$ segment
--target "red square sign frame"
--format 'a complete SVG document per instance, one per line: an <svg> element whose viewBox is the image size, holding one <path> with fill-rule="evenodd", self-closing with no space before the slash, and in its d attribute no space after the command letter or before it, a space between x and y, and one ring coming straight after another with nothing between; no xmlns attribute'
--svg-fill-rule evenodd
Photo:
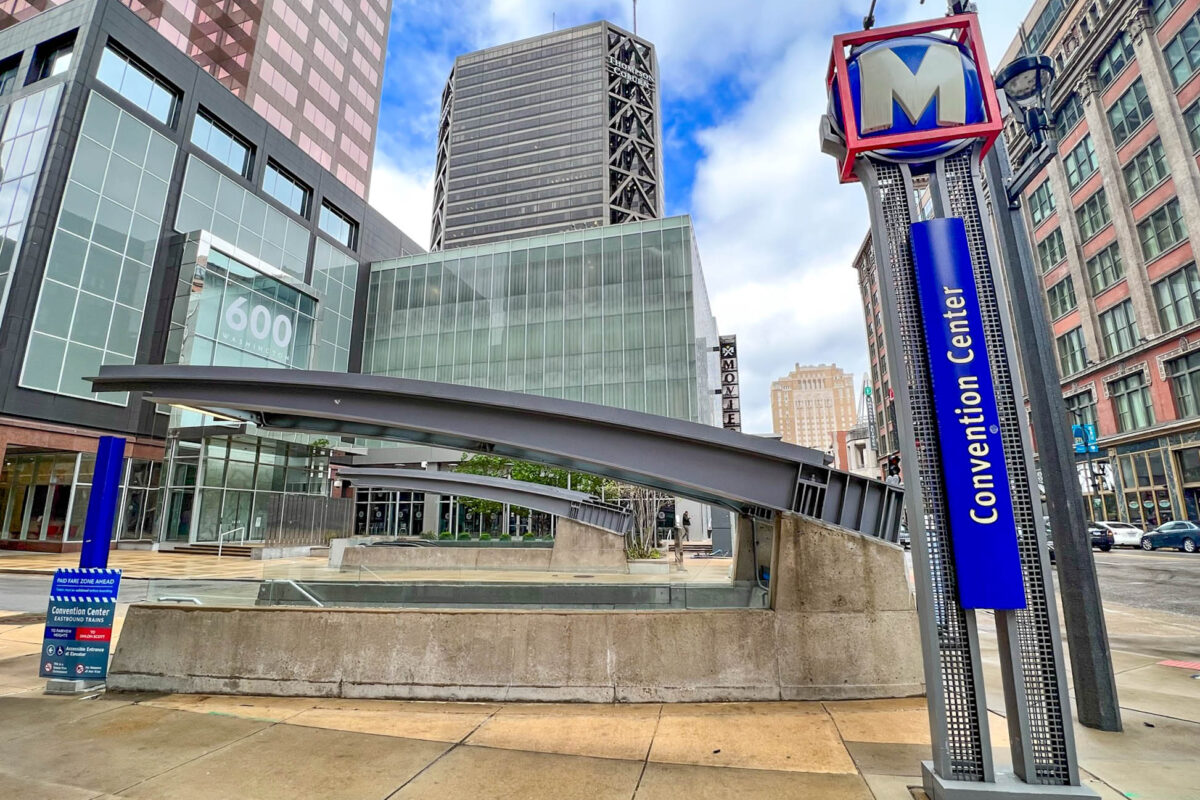
<svg viewBox="0 0 1200 800"><path fill-rule="evenodd" d="M976 14L958 14L939 19L835 35L827 75L827 90L832 95L836 81L847 154L839 165L839 176L842 183L858 181L853 171L856 159L864 153L910 145L936 143L967 138L981 138L985 141L982 153L986 153L1002 130L1003 123L996 91L986 56L981 30ZM837 80L847 74L846 52L854 46L914 35L947 31L968 50L978 69L986 119L979 123L897 134L863 137L858 134L858 122L848 80Z"/></svg>

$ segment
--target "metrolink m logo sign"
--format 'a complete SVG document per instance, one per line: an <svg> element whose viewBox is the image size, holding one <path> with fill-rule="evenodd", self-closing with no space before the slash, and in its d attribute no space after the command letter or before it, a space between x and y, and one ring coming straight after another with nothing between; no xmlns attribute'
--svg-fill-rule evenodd
<svg viewBox="0 0 1200 800"><path fill-rule="evenodd" d="M893 49L879 47L865 52L859 60L861 87L860 129L863 135L893 128L893 100L899 105L913 125L917 125L929 105L937 97L936 113L938 126L963 125L966 121L966 83L960 51L952 44L930 43L915 74Z"/></svg>

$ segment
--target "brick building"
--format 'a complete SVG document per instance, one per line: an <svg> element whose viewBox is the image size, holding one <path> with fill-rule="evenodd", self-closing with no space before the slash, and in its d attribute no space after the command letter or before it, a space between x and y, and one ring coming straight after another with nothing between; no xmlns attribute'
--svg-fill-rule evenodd
<svg viewBox="0 0 1200 800"><path fill-rule="evenodd" d="M1057 155L1026 190L1023 205L1045 291L1070 418L1062 423L1095 423L1099 432L1098 481L1080 480L1094 516L1152 526L1177 518L1200 519L1200 277L1189 232L1200 231L1200 176L1196 156L1200 141L1200 0L1040 1L1026 18L1024 44L1018 36L1000 63L1006 63L1024 47L1052 56L1058 70L1051 101L1056 123ZM1015 166L1030 156L1030 140L1010 121L1005 133Z"/></svg>

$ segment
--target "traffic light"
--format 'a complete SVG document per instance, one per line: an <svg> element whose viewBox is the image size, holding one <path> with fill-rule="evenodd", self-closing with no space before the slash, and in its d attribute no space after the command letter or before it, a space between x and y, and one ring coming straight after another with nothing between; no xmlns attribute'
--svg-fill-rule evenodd
<svg viewBox="0 0 1200 800"><path fill-rule="evenodd" d="M898 454L888 456L886 468L886 474L889 476L900 476L900 458Z"/></svg>

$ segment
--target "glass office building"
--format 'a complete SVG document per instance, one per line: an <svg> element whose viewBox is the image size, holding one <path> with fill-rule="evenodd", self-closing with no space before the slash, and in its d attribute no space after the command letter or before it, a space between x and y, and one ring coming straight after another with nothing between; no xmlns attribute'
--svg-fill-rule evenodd
<svg viewBox="0 0 1200 800"><path fill-rule="evenodd" d="M571 399L713 424L716 418L716 326L710 308L690 218L682 216L506 241L408 257L372 264L362 366L364 373L456 383Z"/></svg>
<svg viewBox="0 0 1200 800"><path fill-rule="evenodd" d="M293 495L308 503L329 493L329 444L298 434L271 434L177 409L156 408L124 393L94 394L87 379L105 365L170 363L355 371L362 357L353 339L355 319L361 320L370 262L421 249L364 203L358 192L163 37L118 0L72 0L0 30L0 341L0 547L49 550L79 547L98 438L107 434L128 440L116 535L117 539L210 541L231 529L252 540L262 533L265 514Z"/></svg>

